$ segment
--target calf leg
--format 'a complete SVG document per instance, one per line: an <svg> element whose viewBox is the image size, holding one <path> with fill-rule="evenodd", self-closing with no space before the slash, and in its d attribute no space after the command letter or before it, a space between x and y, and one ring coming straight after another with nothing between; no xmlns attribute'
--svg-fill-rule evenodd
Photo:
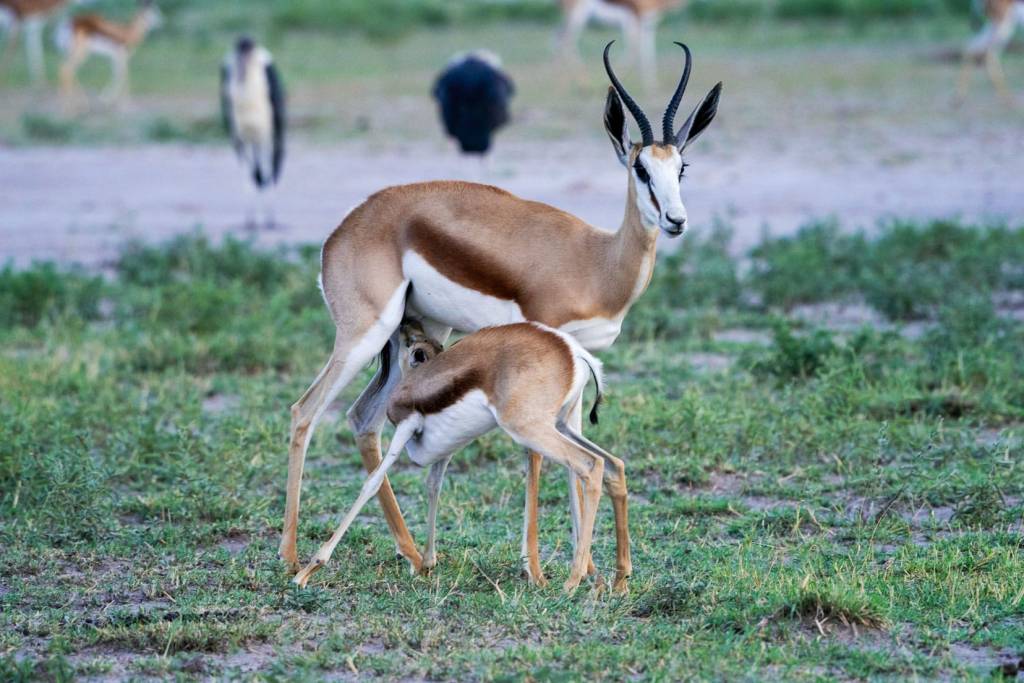
<svg viewBox="0 0 1024 683"><path fill-rule="evenodd" d="M327 564L335 548L363 506L377 493L386 477L386 473L400 455L406 443L419 426L419 420L407 420L398 426L386 456L379 466L375 469L365 482L356 501L347 513L329 540L322 545L311 562L293 578L294 583L301 587L305 587L309 579L314 573Z"/></svg>
<svg viewBox="0 0 1024 683"><path fill-rule="evenodd" d="M533 585L543 586L548 585L539 560L538 516L539 481L543 459L541 455L532 451L526 451L526 483L523 537L521 551L521 558L529 580Z"/></svg>
<svg viewBox="0 0 1024 683"><path fill-rule="evenodd" d="M631 575L632 569L628 523L628 495L624 464L622 460L612 455L563 423L556 425L560 432L581 446L604 460L605 464L604 476L606 490L612 500L614 513L616 533L616 549L617 571L613 590L623 593L628 591L628 579Z"/></svg>
<svg viewBox="0 0 1024 683"><path fill-rule="evenodd" d="M362 324L357 333L339 328L333 353L322 371L303 395L291 408L292 418L289 453L287 493L282 537L279 550L280 557L294 569L297 565L297 550L296 545L301 483L306 453L316 424L329 404L337 395L388 341L401 320L401 307L392 307L393 302L403 303L408 282L404 282L397 288L390 301L381 311L364 311L370 319ZM367 468L372 471L380 461L377 454L377 461Z"/></svg>
<svg viewBox="0 0 1024 683"><path fill-rule="evenodd" d="M436 522L439 497L446 470L451 460L451 456L447 456L431 466L428 478L428 493L429 499L427 525L427 543L421 567L421 573L426 573L436 565Z"/></svg>
<svg viewBox="0 0 1024 683"><path fill-rule="evenodd" d="M564 586L567 592L573 592L587 573L587 567L598 503L600 498L604 461L559 433L554 427L540 428L526 424L517 429L511 425L503 425L503 429L516 441L569 468L581 483L583 492L580 509L579 532L570 575Z"/></svg>

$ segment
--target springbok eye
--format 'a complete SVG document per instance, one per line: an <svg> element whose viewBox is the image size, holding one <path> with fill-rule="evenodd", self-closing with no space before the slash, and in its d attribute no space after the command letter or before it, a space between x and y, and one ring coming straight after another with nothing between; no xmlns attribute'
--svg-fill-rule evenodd
<svg viewBox="0 0 1024 683"><path fill-rule="evenodd" d="M641 182L645 184L649 183L650 179L649 175L645 168L638 160L634 165L634 169L636 173L638 178Z"/></svg>
<svg viewBox="0 0 1024 683"><path fill-rule="evenodd" d="M679 178L682 179L685 173L686 168L690 165L685 162L682 162L679 174Z"/></svg>
<svg viewBox="0 0 1024 683"><path fill-rule="evenodd" d="M414 364L417 365L421 364L427 360L425 352L421 349L415 349L412 355Z"/></svg>

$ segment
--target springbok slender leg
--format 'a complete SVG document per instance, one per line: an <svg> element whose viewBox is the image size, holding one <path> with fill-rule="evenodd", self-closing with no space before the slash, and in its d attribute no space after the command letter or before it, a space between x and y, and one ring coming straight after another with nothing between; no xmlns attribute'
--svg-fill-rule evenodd
<svg viewBox="0 0 1024 683"><path fill-rule="evenodd" d="M985 64L989 77L993 84L999 96L1007 102L1012 101L1012 96L1006 82L1005 74L1002 67L1000 56L996 50L991 50L985 54Z"/></svg>
<svg viewBox="0 0 1024 683"><path fill-rule="evenodd" d="M81 91L77 81L77 71L88 56L88 45L83 41L78 41L73 38L67 56L60 68L60 83L62 95L67 107L72 107L78 103L81 95Z"/></svg>
<svg viewBox="0 0 1024 683"><path fill-rule="evenodd" d="M616 592L623 593L628 592L628 580L632 573L630 542L628 526L628 494L624 462L587 439L580 432L575 432L566 425L559 425L559 431L589 451L603 459L605 463L604 477L606 490L612 500L616 531L616 551L617 569L615 582L612 589Z"/></svg>
<svg viewBox="0 0 1024 683"><path fill-rule="evenodd" d="M582 487L572 471L569 472L570 513L572 524L572 537L574 548L578 542L579 522L581 512L580 501L583 494ZM582 408L583 396L581 395L570 412L568 422L576 433L582 433ZM587 576L595 576L597 571L592 558L588 553L587 560Z"/></svg>
<svg viewBox="0 0 1024 683"><path fill-rule="evenodd" d="M605 460L583 448L551 427L539 428L533 425L526 425L520 430L502 425L514 440L571 469L582 485L583 492L579 524L579 534L569 578L563 586L568 593L574 591L587 573L587 566L596 514L601 492L601 485Z"/></svg>
<svg viewBox="0 0 1024 683"><path fill-rule="evenodd" d="M428 477L428 494L429 498L427 526L427 541L420 572L427 573L436 565L436 522L439 498L446 470L452 458L452 454L432 465Z"/></svg>
<svg viewBox="0 0 1024 683"><path fill-rule="evenodd" d="M0 70L6 70L12 59L18 40L20 29L20 22L12 16L7 29L5 39L5 45L2 57L0 60Z"/></svg>
<svg viewBox="0 0 1024 683"><path fill-rule="evenodd" d="M387 454L381 463L371 474L365 482L357 499L328 541L322 545L311 562L294 577L293 582L301 587L305 587L309 579L314 573L327 564L335 548L361 509L377 493L386 477L386 472L399 457L406 443L419 426L419 420L406 420L397 427Z"/></svg>
<svg viewBox="0 0 1024 683"><path fill-rule="evenodd" d="M539 513L538 507L539 491L539 483L543 458L540 454L527 450L525 459L526 479L524 522L521 556L528 579L533 584L541 587L548 585L540 563L539 554L538 523Z"/></svg>
<svg viewBox="0 0 1024 683"><path fill-rule="evenodd" d="M652 92L657 88L656 37L658 18L655 14L649 14L638 20L637 34L639 62L644 81L644 85L647 90Z"/></svg>
<svg viewBox="0 0 1024 683"><path fill-rule="evenodd" d="M408 282L403 282L372 320L355 321L353 326L362 331L352 336L339 328L334 350L325 367L304 394L292 407L292 416L286 506L279 555L290 566L296 569L298 562L296 545L301 482L306 452L316 424L329 404L388 341L401 320ZM414 569L418 569L421 559L413 544L410 554L406 555ZM371 464L367 462L367 455L363 451L363 461L368 470L374 470L379 462L379 452L373 453L377 461ZM399 519L401 515L392 492L391 497ZM390 511L384 505L386 516Z"/></svg>
<svg viewBox="0 0 1024 683"><path fill-rule="evenodd" d="M108 104L117 104L121 102L125 91L127 75L127 57L122 54L118 54L110 56L111 66L111 79L109 83L100 98Z"/></svg>
<svg viewBox="0 0 1024 683"><path fill-rule="evenodd" d="M959 76L957 83L955 102L959 105L966 100L973 71L975 56L965 52L962 58Z"/></svg>
<svg viewBox="0 0 1024 683"><path fill-rule="evenodd" d="M26 54L31 81L34 86L41 86L45 80L45 68L43 46L43 20L39 18L31 18L24 21Z"/></svg>
<svg viewBox="0 0 1024 683"><path fill-rule="evenodd" d="M571 9L559 31L556 41L558 45L558 51L563 59L567 59L574 65L581 65L582 61L579 52L579 37L589 18L589 7L587 2L579 2Z"/></svg>
<svg viewBox="0 0 1024 683"><path fill-rule="evenodd" d="M349 410L347 415L359 449L364 467L369 474L381 463L380 436L386 420L387 403L392 391L401 379L399 364L399 340L397 329L392 335L388 343L389 363L387 376L383 376L384 368L379 368L376 375ZM411 571L419 571L422 559L413 539L409 532L388 479L385 477L377 496L390 531L396 543L396 554L409 559Z"/></svg>

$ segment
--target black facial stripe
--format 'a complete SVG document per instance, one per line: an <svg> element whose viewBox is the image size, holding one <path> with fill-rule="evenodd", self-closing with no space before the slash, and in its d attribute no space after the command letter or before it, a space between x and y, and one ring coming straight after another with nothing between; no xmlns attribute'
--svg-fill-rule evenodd
<svg viewBox="0 0 1024 683"><path fill-rule="evenodd" d="M660 205L656 198L652 187L650 183L648 183L647 186L651 200L659 214L661 213Z"/></svg>

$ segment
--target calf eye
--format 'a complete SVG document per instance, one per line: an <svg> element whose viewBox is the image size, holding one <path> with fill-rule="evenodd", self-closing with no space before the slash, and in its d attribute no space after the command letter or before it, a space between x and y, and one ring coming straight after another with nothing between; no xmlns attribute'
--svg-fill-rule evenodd
<svg viewBox="0 0 1024 683"><path fill-rule="evenodd" d="M643 183L647 184L650 180L649 174L641 163L638 160L634 165L634 169L636 173L639 180Z"/></svg>
<svg viewBox="0 0 1024 683"><path fill-rule="evenodd" d="M416 349L413 353L413 362L417 365L422 363L426 361L426 356L425 352L421 349Z"/></svg>

